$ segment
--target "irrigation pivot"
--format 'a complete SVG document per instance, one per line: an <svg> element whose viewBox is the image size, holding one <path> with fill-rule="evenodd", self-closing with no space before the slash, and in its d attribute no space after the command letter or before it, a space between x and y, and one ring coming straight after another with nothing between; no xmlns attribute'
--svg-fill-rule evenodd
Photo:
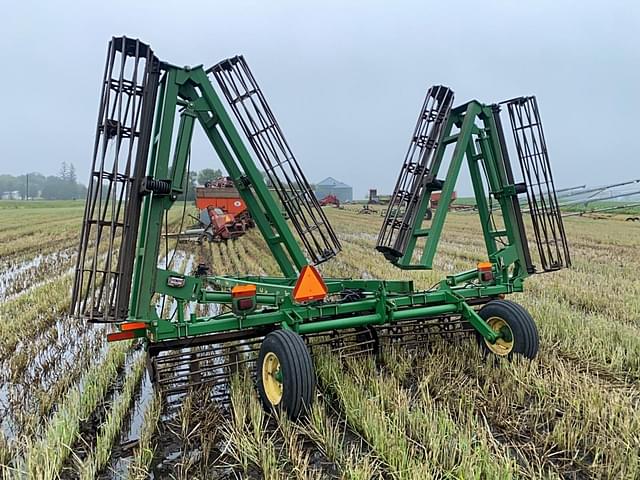
<svg viewBox="0 0 640 480"><path fill-rule="evenodd" d="M72 300L73 313L88 320L116 322L116 331L108 335L109 340L142 339L149 355L154 380L168 397L177 397L195 387L208 387L213 398L225 398L230 374L246 365L255 370L258 392L266 408L281 407L292 419L309 409L315 394L315 378L311 350L328 343L337 354L374 352L391 341L421 349L431 334L457 335L473 331L486 350L500 356L536 357L539 336L533 319L523 307L502 297L523 290L524 279L536 271L550 271L570 265L569 252L557 204L547 200L556 197L546 148L531 156L522 138L519 153L523 182L515 182L500 119L500 106L472 101L455 107L453 90L443 86L429 88L376 247L400 269L430 269L463 161L468 164L487 250L485 258L470 270L448 276L428 291L415 289L412 280L322 278L315 266L337 255L341 246L244 57L229 58L206 70L202 67L181 67L158 59L147 44L121 36L110 42L104 79L91 182L84 220ZM191 138L196 124L200 125L264 239L282 274L273 278L246 273L233 276L208 275L208 267L184 275L158 264L165 215L185 189ZM515 136L526 129L527 141L538 144L543 137L535 99L524 97L508 102ZM518 198L527 193L536 224L535 241L541 256L541 270L534 265ZM223 306L215 314L199 316L189 308L194 304ZM441 191L437 210L429 221L424 219L432 192ZM169 297L176 308L171 316L155 307L159 296ZM538 194L534 183L544 182L543 195Z"/></svg>

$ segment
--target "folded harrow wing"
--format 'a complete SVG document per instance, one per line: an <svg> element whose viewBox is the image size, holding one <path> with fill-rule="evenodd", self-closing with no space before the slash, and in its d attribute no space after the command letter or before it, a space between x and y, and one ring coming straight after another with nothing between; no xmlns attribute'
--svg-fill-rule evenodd
<svg viewBox="0 0 640 480"><path fill-rule="evenodd" d="M432 332L450 335L472 330L488 350L503 356L520 354L533 359L538 349L537 329L530 315L520 306L501 297L522 290L524 279L535 271L517 195L527 195L543 272L569 266L569 254L557 202L536 101L530 96L506 102L524 182L515 183L500 119L500 107L472 101L455 107L453 91L440 85L429 89L379 237L377 249L399 269L430 269L461 165L467 160L487 250L486 258L473 269L447 277L428 291L415 290L412 280L322 279L315 267L337 255L341 246L243 56L227 59L206 70L201 67L179 67L159 60L147 44L121 36L109 43L97 128L93 162L72 299L73 314L94 322L114 322L118 327L108 340L143 338L151 361L155 381L168 396L176 396L195 387L209 387L212 397L225 397L229 375L245 364L254 367L260 396L266 407L279 405L293 418L310 406L316 389L310 349L327 343L340 354L376 350L381 342L402 342L419 348ZM277 277L209 275L205 267L192 274L182 274L159 266L161 231L167 212L185 188L191 137L196 123L201 126L266 242L283 275ZM440 191L439 205L428 225L424 220L431 192ZM198 317L190 307L196 304L217 304L216 314ZM170 316L155 308L160 296L170 297L176 307ZM265 183L265 177L279 198L279 205Z"/></svg>

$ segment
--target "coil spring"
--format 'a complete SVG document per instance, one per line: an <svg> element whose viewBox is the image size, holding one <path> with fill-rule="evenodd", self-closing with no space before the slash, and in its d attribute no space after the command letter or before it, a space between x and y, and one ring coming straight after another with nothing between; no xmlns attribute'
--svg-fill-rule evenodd
<svg viewBox="0 0 640 480"><path fill-rule="evenodd" d="M171 182L164 180L159 180L151 178L147 178L145 186L147 190L152 192L156 194L169 194L171 191Z"/></svg>

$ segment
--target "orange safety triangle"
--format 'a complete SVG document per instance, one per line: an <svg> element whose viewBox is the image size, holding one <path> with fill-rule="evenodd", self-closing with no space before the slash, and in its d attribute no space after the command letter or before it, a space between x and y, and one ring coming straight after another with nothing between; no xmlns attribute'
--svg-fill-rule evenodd
<svg viewBox="0 0 640 480"><path fill-rule="evenodd" d="M297 302L302 302L314 300L320 300L325 298L328 291L325 283L315 267L311 265L307 265L302 268L299 276L293 291L293 299Z"/></svg>

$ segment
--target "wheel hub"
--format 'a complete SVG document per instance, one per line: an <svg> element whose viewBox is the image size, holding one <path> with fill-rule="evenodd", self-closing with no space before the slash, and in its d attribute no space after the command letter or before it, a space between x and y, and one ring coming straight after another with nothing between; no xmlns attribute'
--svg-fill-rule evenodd
<svg viewBox="0 0 640 480"><path fill-rule="evenodd" d="M283 381L280 362L276 354L272 352L269 352L265 355L262 367L262 379L265 393L269 401L273 405L278 405L282 399L283 393Z"/></svg>
<svg viewBox="0 0 640 480"><path fill-rule="evenodd" d="M513 349L514 345L513 334L511 329L505 320L499 317L491 317L486 322L499 336L495 343L491 343L485 339L484 340L488 348L494 353L500 356L507 356Z"/></svg>

